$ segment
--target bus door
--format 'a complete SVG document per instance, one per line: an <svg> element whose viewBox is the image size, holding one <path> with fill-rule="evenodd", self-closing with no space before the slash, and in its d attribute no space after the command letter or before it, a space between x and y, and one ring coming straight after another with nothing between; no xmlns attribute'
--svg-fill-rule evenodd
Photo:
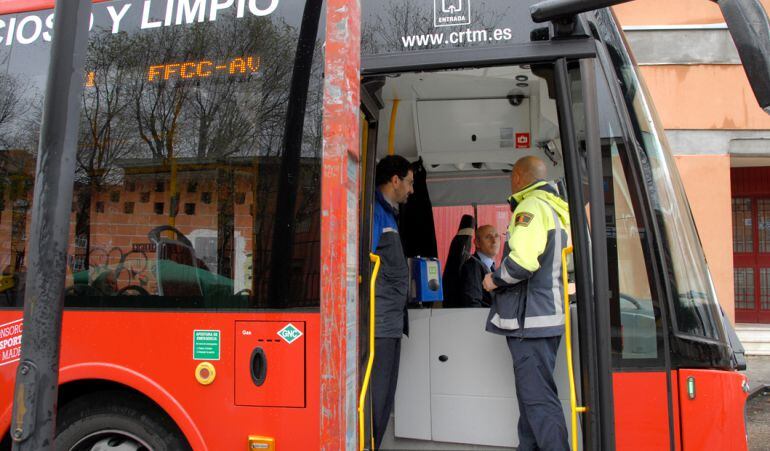
<svg viewBox="0 0 770 451"><path fill-rule="evenodd" d="M728 333L729 323L721 312L703 251L677 170L648 94L628 51L614 18L606 9L587 15L600 40L598 50L597 91L605 197L612 361L616 441L618 449L632 449L643 443L650 448L689 449L747 449L743 408L748 388L740 372L739 344L732 345ZM623 189L620 168L627 181L628 189Z"/></svg>
<svg viewBox="0 0 770 451"><path fill-rule="evenodd" d="M382 108L381 91L384 80L378 77L362 80L361 87L360 163L360 172L359 195L361 202L359 209L360 251L360 267L359 299L363 300L359 303L358 322L359 327L358 338L359 360L358 373L360 377L359 392L365 392L359 399L359 422L362 429L359 434L366 449L373 449L372 440L371 378L367 376L367 370L373 363L373 343L372 338L373 326L371 305L373 294L371 287L374 267L371 250L371 229L375 183L373 170L377 153L377 135L380 113Z"/></svg>
<svg viewBox="0 0 770 451"><path fill-rule="evenodd" d="M577 149L587 173L585 190L588 194L586 208L590 230L590 244L594 272L595 334L610 338L607 342L598 341L596 351L610 357L608 367L601 364L603 359L597 358L597 371L611 373L611 385L595 387L598 401L587 407L594 410L594 420L602 422L603 439L618 449L633 449L641 445L650 449L679 449L676 382L671 370L665 338L665 319L662 305L665 294L661 287L658 257L655 252L652 218L646 202L646 187L639 171L637 151L625 133L627 127L616 106L618 99L612 97L609 83L600 63L601 58L584 60L567 68L573 116L576 133ZM606 409L614 409L614 418L607 419ZM586 338L581 328L581 339Z"/></svg>
<svg viewBox="0 0 770 451"><path fill-rule="evenodd" d="M370 183L374 176L374 160L392 152L413 161L420 158L427 173L427 189L434 210L449 206L498 207L510 194L509 170L517 158L534 154L548 163L550 180L571 205L573 241L578 250L570 280L577 281L577 290L571 294L570 316L575 326L572 336L579 402L592 405L586 424L578 423L589 445L598 441L598 390L597 343L594 332L578 334L578 329L591 330L596 322L587 321L594 303L591 287L606 270L606 255L591 256L592 238L605 231L604 220L593 222L601 226L588 229L589 180L586 168L591 166L586 151L586 96L595 96L595 90L583 95L580 57L593 54L593 46L587 39L582 47L580 42L564 43L563 55L575 54L573 58L554 59L552 55L527 53L528 59L492 62L459 50L440 65L435 61L426 66L422 55L363 59L364 85L377 81L378 120L369 119L370 109L366 112L369 156L364 178ZM436 441L448 449L472 445L514 447L518 442L515 425L519 415L512 369L504 339L483 331L489 308L445 308L440 304L413 303L409 310L410 335L403 338L395 412L382 447L419 448ZM570 424L570 396L565 339L560 350L556 376L565 416ZM372 232L365 222L371 214L371 201L362 205L362 244ZM618 190L629 191L622 167L617 166ZM364 322L362 313L361 346L362 363L366 360ZM442 250L441 224L434 223L435 238ZM362 269L372 265L362 262L370 249L361 247ZM647 267L642 252L638 252L639 266ZM364 276L361 286L364 291L370 282ZM368 311L367 301L362 303L361 312ZM601 191L592 198L605 200ZM365 446L370 445L367 429ZM599 187L608 179L600 177ZM589 125L597 127L596 118ZM446 256L438 255L443 264Z"/></svg>

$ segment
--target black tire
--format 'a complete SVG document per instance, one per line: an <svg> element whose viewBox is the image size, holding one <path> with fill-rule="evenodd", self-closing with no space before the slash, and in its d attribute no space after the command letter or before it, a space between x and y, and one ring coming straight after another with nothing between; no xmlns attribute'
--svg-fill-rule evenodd
<svg viewBox="0 0 770 451"><path fill-rule="evenodd" d="M60 408L57 424L57 433L54 447L56 451L90 451L97 442L101 445L98 449L122 449L119 444L125 441L139 445L137 450L150 451L173 451L190 449L181 432L171 419L150 402L134 394L114 391L89 394L75 399Z"/></svg>

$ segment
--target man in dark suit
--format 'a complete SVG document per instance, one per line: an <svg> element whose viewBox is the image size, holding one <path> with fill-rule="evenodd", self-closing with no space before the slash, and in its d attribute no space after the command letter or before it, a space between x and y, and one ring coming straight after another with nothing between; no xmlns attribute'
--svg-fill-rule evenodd
<svg viewBox="0 0 770 451"><path fill-rule="evenodd" d="M474 242L476 251L463 265L461 269L460 282L462 296L459 307L489 307L491 303L491 293L483 289L482 283L486 274L495 271L495 258L500 248L500 236L493 225L483 225L476 230Z"/></svg>

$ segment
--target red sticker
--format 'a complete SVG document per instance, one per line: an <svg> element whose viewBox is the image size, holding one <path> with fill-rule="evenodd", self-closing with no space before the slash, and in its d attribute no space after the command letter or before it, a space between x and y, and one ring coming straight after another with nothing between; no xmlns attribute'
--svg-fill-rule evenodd
<svg viewBox="0 0 770 451"><path fill-rule="evenodd" d="M0 325L0 367L11 363L16 362L20 359L21 343L23 328L23 324L21 319Z"/></svg>
<svg viewBox="0 0 770 451"><path fill-rule="evenodd" d="M515 134L516 140L516 147L517 149L524 148L529 148L530 146L530 134L528 133L517 133Z"/></svg>

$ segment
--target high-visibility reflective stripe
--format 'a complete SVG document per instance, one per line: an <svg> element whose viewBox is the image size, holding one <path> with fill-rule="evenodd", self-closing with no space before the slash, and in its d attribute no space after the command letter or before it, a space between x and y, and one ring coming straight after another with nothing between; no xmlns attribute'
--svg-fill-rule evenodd
<svg viewBox="0 0 770 451"><path fill-rule="evenodd" d="M559 288L559 282L561 279L561 259L557 257L557 253L561 253L562 249L562 241L560 221L555 209L549 205L552 212L555 228L552 267L552 275L551 279L553 284L552 289L554 308L554 312L557 314L564 312L561 300L561 291Z"/></svg>
<svg viewBox="0 0 770 451"><path fill-rule="evenodd" d="M508 272L506 267L509 260L505 260L501 266L500 275L500 276L502 280L509 284L515 284L521 281L520 279L517 279L511 276Z"/></svg>
<svg viewBox="0 0 770 451"><path fill-rule="evenodd" d="M383 227L382 233L398 233L396 229L388 227L384 228Z"/></svg>
<svg viewBox="0 0 770 451"><path fill-rule="evenodd" d="M565 318L563 314L556 315L551 315L531 317L525 317L524 329L540 328L547 327L555 327L564 325ZM508 330L515 330L519 328L519 323L517 318L508 319L504 319L496 313L490 321L492 324L501 329Z"/></svg>
<svg viewBox="0 0 770 451"><path fill-rule="evenodd" d="M508 330L515 330L519 328L518 319L515 318L511 319L504 319L499 316L500 315L496 313L490 321L492 324L501 329Z"/></svg>
<svg viewBox="0 0 770 451"><path fill-rule="evenodd" d="M549 327L560 326L564 324L564 314L558 314L556 315L550 315L530 317L526 317L524 327L526 329L534 328Z"/></svg>

